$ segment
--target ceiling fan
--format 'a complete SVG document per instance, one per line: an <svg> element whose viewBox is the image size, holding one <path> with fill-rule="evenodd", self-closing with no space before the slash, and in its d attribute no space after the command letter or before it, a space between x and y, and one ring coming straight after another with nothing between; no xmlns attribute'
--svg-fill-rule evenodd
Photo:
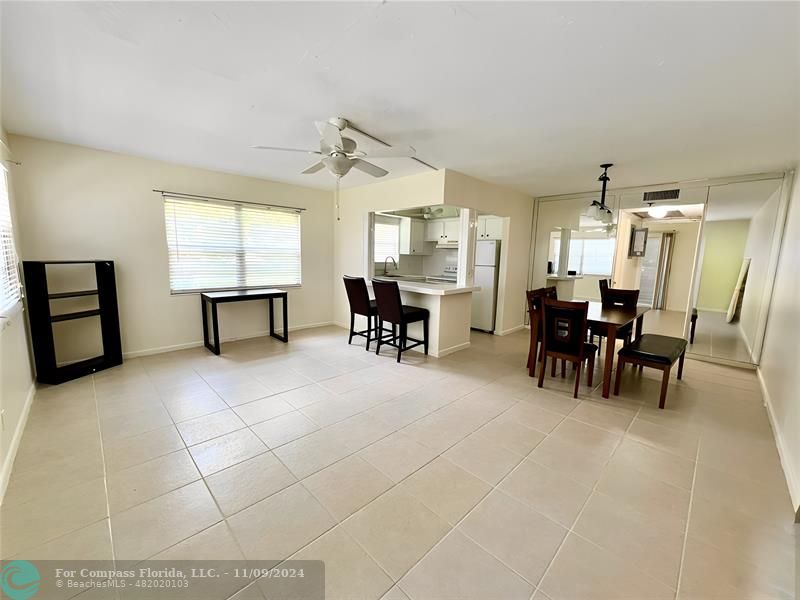
<svg viewBox="0 0 800 600"><path fill-rule="evenodd" d="M342 132L349 127L353 128L345 118L336 117L328 120L314 122L321 137L319 150L311 150L266 146L254 146L255 149L297 152L320 156L320 161L302 171L302 174L313 174L325 168L338 179L344 176L353 168L360 170L374 177L383 177L389 172L365 160L364 157L377 158L413 158L415 154L415 148L408 146L387 146L366 151L359 149L356 141L351 138L342 136Z"/></svg>
<svg viewBox="0 0 800 600"><path fill-rule="evenodd" d="M340 179L355 168L377 178L389 174L386 170L365 160L364 157L381 158L414 158L416 152L413 147L390 146L387 144L383 147L372 149L367 152L358 149L357 142L351 138L342 136L344 130L349 128L373 139L378 139L355 128L343 117L334 117L324 121L316 121L315 124L321 137L319 150L311 150L266 146L254 146L255 149L297 152L320 156L320 160L303 171L302 174L313 174L325 168L336 178L335 199L338 220L340 220L339 211L339 193Z"/></svg>

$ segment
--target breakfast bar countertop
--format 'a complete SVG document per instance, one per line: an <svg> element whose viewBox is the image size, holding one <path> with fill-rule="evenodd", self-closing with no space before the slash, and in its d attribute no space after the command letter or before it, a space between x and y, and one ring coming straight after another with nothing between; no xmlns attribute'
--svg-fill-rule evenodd
<svg viewBox="0 0 800 600"><path fill-rule="evenodd" d="M480 286L460 286L455 283L433 282L406 280L400 277L387 277L377 276L372 278L383 281L397 281L400 291L430 295L441 295L439 296L469 293L480 290ZM371 279L367 283L371 288Z"/></svg>

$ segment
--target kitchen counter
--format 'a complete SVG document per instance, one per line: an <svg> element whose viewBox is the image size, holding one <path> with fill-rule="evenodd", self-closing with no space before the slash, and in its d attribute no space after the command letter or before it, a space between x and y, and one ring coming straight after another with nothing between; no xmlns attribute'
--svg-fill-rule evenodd
<svg viewBox="0 0 800 600"><path fill-rule="evenodd" d="M445 296L468 293L480 290L480 286L460 286L456 283L436 282L426 281L424 277L389 277L377 276L372 278L383 281L396 281L401 291L430 295ZM371 288L371 280L367 283Z"/></svg>

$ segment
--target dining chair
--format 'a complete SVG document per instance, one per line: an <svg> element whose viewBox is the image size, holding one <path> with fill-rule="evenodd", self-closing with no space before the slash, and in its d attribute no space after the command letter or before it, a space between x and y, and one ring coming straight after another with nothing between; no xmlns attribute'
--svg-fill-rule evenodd
<svg viewBox="0 0 800 600"><path fill-rule="evenodd" d="M634 290L615 288L610 288L608 279L601 279L599 282L601 301L604 307L614 307L629 310L636 309L640 292L640 290ZM623 340L624 345L630 344L633 332L633 323L619 329L618 334L618 338ZM602 340L605 336L605 332L595 331L590 328L589 335L590 344L594 342L594 336L598 335L598 351L602 346Z"/></svg>
<svg viewBox="0 0 800 600"><path fill-rule="evenodd" d="M370 300L366 283L363 277L355 277L345 275L343 279L348 299L350 311L350 326L348 344L351 344L353 336L361 336L366 338L366 349L368 352L372 339L372 333L375 332L377 337L380 333L377 329L377 318L378 312L375 300ZM359 314L366 317L367 321L367 329L360 331L355 330L355 315Z"/></svg>
<svg viewBox="0 0 800 600"><path fill-rule="evenodd" d="M424 308L402 304L399 287L396 281L387 282L373 279L372 283L378 311L378 329L381 333L384 328L384 322L392 323L392 334L390 338L379 335L377 339L377 345L376 354L380 354L381 345L388 345L397 348L397 362L399 363L403 352L423 344L425 356L428 354L429 334L429 311ZM423 324L423 340L407 337L407 325L419 321ZM408 346L408 341L415 342Z"/></svg>
<svg viewBox="0 0 800 600"><path fill-rule="evenodd" d="M588 302L571 302L545 298L543 304L543 325L542 364L539 372L538 387L543 387L547 358L553 358L551 376L555 376L555 362L558 358L571 363L576 366L576 376L573 396L577 399L583 361L588 361L587 386L592 386L595 356L597 352L597 345L586 342L588 307ZM562 377L565 375L562 361Z"/></svg>
<svg viewBox="0 0 800 600"><path fill-rule="evenodd" d="M598 282L600 291L601 301L601 302L605 300L605 294L606 292L609 288L609 280L607 279L600 279Z"/></svg>
<svg viewBox="0 0 800 600"><path fill-rule="evenodd" d="M530 328L530 339L529 352L527 362L527 367L529 371L529 376L533 377L535 374L535 368L539 345L542 341L543 329L541 324L543 312L542 313L543 300L546 298L557 299L557 290L555 286L550 286L526 291L526 295L528 307Z"/></svg>

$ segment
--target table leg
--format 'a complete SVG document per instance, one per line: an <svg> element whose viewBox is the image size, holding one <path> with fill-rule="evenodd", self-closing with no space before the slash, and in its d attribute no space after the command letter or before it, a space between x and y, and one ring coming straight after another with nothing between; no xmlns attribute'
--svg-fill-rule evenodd
<svg viewBox="0 0 800 600"><path fill-rule="evenodd" d="M642 334L644 314L642 314L637 318L636 323L635 329L636 339L640 338Z"/></svg>
<svg viewBox="0 0 800 600"><path fill-rule="evenodd" d="M602 398L609 398L612 372L615 350L615 344L617 332L616 328L610 325L607 329L606 352L604 363L603 385Z"/></svg>
<svg viewBox="0 0 800 600"><path fill-rule="evenodd" d="M216 355L220 355L220 342L219 329L218 318L217 303L212 301L211 303L212 325L214 340L213 348L212 350Z"/></svg>
<svg viewBox="0 0 800 600"><path fill-rule="evenodd" d="M274 299L270 297L268 298L269 326L269 335L275 337L274 318Z"/></svg>
<svg viewBox="0 0 800 600"><path fill-rule="evenodd" d="M285 343L288 342L288 294L283 296L282 297L282 309L283 331L283 340Z"/></svg>
<svg viewBox="0 0 800 600"><path fill-rule="evenodd" d="M270 336L275 338L285 343L288 342L288 306L287 297L286 295L280 296L282 301L283 335L280 335L275 332L274 319L274 298L268 298L269 310L270 332Z"/></svg>
<svg viewBox="0 0 800 600"><path fill-rule="evenodd" d="M203 336L204 346L211 350L212 348L209 341L208 321L207 306L206 300L201 296L201 306L202 318Z"/></svg>

